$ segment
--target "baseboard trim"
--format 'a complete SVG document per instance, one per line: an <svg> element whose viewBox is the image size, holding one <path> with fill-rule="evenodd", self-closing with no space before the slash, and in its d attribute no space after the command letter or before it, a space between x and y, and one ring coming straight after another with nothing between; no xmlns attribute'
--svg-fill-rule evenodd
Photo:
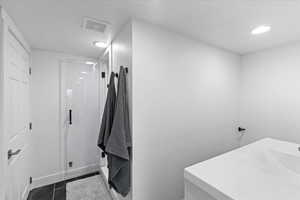
<svg viewBox="0 0 300 200"><path fill-rule="evenodd" d="M127 200L132 199L131 196L131 194L128 194L127 197L123 197L119 194L113 189L109 187L108 180L108 171L107 166L101 166L100 170L100 174L105 180L105 184L107 188L110 192L111 196L112 196L113 200Z"/></svg>
<svg viewBox="0 0 300 200"><path fill-rule="evenodd" d="M30 189L30 185L28 185L30 184L26 185L26 187L22 195L22 199L21 197L22 200L27 200L28 198L29 193Z"/></svg>
<svg viewBox="0 0 300 200"><path fill-rule="evenodd" d="M31 190L33 189L58 182L69 179L84 175L86 174L95 172L100 170L100 165L98 164L92 164L94 165L90 165L74 169L66 171L63 171L45 176L37 178L33 178L33 181L31 185Z"/></svg>
<svg viewBox="0 0 300 200"><path fill-rule="evenodd" d="M105 181L105 184L107 189L110 193L113 200L119 200L117 193L112 189L109 187L108 180L108 171L106 166L104 166L100 168L100 174Z"/></svg>

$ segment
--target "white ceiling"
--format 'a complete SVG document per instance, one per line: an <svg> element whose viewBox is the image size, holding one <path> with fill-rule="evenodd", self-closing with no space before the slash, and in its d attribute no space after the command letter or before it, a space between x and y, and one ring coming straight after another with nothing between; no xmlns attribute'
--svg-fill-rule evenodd
<svg viewBox="0 0 300 200"><path fill-rule="evenodd" d="M298 40L300 40L300 28L299 24L300 14L300 0L21 0L3 0L3 4L9 14L14 20L33 48L38 48L52 50L85 56L97 57L102 51L96 48L91 45L93 41L103 39L101 35L83 30L81 27L82 20L85 16L108 21L112 24L112 36L132 17L140 19L163 26L169 29L195 39L242 54L255 51ZM252 28L262 24L272 25L272 29L269 33L257 36L252 36L250 32Z"/></svg>

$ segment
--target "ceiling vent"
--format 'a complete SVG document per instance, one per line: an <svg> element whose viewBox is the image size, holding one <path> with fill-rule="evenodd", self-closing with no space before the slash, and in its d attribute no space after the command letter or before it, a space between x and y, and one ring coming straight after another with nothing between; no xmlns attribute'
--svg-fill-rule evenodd
<svg viewBox="0 0 300 200"><path fill-rule="evenodd" d="M107 32L110 25L109 22L103 21L98 20L86 17L83 20L83 28L86 30L92 31L104 34Z"/></svg>

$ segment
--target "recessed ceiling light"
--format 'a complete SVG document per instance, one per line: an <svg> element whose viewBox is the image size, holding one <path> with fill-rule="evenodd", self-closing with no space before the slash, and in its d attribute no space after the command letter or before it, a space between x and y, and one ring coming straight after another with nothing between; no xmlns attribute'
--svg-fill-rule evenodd
<svg viewBox="0 0 300 200"><path fill-rule="evenodd" d="M82 77L78 78L81 80L84 78Z"/></svg>
<svg viewBox="0 0 300 200"><path fill-rule="evenodd" d="M253 29L251 33L254 35L256 35L268 32L271 30L271 27L266 25L263 25L259 26Z"/></svg>
<svg viewBox="0 0 300 200"><path fill-rule="evenodd" d="M87 74L88 73L84 71L80 72L83 74Z"/></svg>
<svg viewBox="0 0 300 200"><path fill-rule="evenodd" d="M90 65L95 65L95 63L91 61L86 61L85 64Z"/></svg>
<svg viewBox="0 0 300 200"><path fill-rule="evenodd" d="M95 41L93 44L95 46L101 48L106 48L107 46L108 45L104 42Z"/></svg>

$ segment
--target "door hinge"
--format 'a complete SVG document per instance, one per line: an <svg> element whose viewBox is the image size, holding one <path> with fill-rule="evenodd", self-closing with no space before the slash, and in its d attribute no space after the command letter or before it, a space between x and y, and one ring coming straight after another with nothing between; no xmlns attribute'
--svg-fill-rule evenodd
<svg viewBox="0 0 300 200"><path fill-rule="evenodd" d="M32 122L30 122L29 125L29 130L32 130Z"/></svg>
<svg viewBox="0 0 300 200"><path fill-rule="evenodd" d="M101 77L104 78L105 78L105 72L101 72Z"/></svg>
<svg viewBox="0 0 300 200"><path fill-rule="evenodd" d="M32 177L29 177L29 183L32 184Z"/></svg>
<svg viewBox="0 0 300 200"><path fill-rule="evenodd" d="M32 69L33 68L29 67L29 75L33 74L32 73Z"/></svg>

